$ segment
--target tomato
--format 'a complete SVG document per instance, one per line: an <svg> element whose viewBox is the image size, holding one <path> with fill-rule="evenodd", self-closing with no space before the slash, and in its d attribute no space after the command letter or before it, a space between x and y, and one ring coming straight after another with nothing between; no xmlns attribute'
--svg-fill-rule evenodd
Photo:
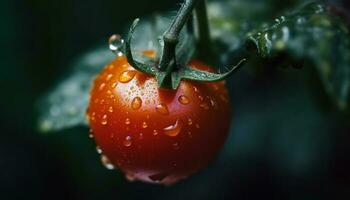
<svg viewBox="0 0 350 200"><path fill-rule="evenodd" d="M102 160L110 166L112 165L124 172L129 179L137 180L152 183L171 184L187 177L207 165L215 156L223 145L227 137L230 121L231 111L228 94L224 82L208 83L189 81L182 81L176 90L159 89L155 78L137 71L129 65L125 56L117 58L107 66L95 79L91 94L87 115L94 138L103 155ZM192 61L188 64L193 68L210 71L209 67L198 61Z"/></svg>

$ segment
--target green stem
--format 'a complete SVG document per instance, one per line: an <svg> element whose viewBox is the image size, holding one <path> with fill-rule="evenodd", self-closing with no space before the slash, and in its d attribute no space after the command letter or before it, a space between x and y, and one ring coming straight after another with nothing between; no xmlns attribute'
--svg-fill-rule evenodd
<svg viewBox="0 0 350 200"><path fill-rule="evenodd" d="M187 22L192 23L189 19L192 15L194 9L196 9L198 37L197 46L199 56L204 60L211 64L217 61L217 55L213 53L214 51L212 47L212 41L210 37L210 33L205 0L185 0L184 4L181 7L177 15L167 30L163 35L164 44L162 54L158 66L145 64L134 60L131 48L131 40L139 19L135 20L130 29L127 40L125 42L125 52L128 62L137 70L156 77L158 84L160 88L176 89L179 85L182 79L197 81L211 82L223 80L234 72L245 63L246 59L242 59L237 66L233 67L229 72L223 73L212 73L205 71L201 71L192 69L185 64L176 62L176 46L179 41L179 36L181 31L186 23ZM189 31L192 32L192 28L191 25Z"/></svg>
<svg viewBox="0 0 350 200"><path fill-rule="evenodd" d="M209 25L208 15L207 11L206 0L201 0L195 9L196 18L197 22L198 34L198 41L202 46L206 46L211 44L211 39Z"/></svg>
<svg viewBox="0 0 350 200"><path fill-rule="evenodd" d="M187 22L193 11L195 7L197 2L201 0L186 0L184 4L181 7L178 13L168 30L163 34L164 46L163 53L160 60L159 68L161 71L165 71L167 74L171 73L173 69L176 65L175 50L179 39L179 35L186 22Z"/></svg>
<svg viewBox="0 0 350 200"><path fill-rule="evenodd" d="M215 46L212 39L210 32L209 20L207 10L206 0L201 0L195 9L196 22L197 34L198 38L197 43L197 55L200 59L213 66L218 66L219 62L218 63L219 58L218 55L215 50Z"/></svg>

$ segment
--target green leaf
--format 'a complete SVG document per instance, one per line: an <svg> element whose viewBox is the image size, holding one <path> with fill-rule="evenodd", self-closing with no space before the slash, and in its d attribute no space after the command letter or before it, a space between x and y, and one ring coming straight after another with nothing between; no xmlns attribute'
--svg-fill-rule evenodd
<svg viewBox="0 0 350 200"><path fill-rule="evenodd" d="M86 125L85 114L88 102L89 92L92 82L93 77L110 61L115 57L109 50L107 46L105 47L100 47L83 55L73 64L72 71L62 80L47 94L39 101L37 106L39 109L39 122L38 127L41 132L45 132L58 131L65 128L69 128L80 125Z"/></svg>
<svg viewBox="0 0 350 200"><path fill-rule="evenodd" d="M223 0L221 1L213 1L208 4L208 12L211 30L211 34L215 41L216 47L221 56L220 60L222 65L233 64L237 62L246 56L245 47L245 39L247 34L253 29L259 26L263 23L291 7L296 5L299 1L295 0L287 0L283 1L275 0Z"/></svg>
<svg viewBox="0 0 350 200"><path fill-rule="evenodd" d="M327 92L341 109L345 109L349 103L350 81L350 44L349 29L345 21L331 10L333 9L323 4L315 3L311 3L304 6L297 12L279 17L275 22L260 29L252 32L248 35L248 43L255 45L259 55L264 58L275 59L279 59L281 55L286 56L292 61L296 63L303 61L311 64L316 68Z"/></svg>

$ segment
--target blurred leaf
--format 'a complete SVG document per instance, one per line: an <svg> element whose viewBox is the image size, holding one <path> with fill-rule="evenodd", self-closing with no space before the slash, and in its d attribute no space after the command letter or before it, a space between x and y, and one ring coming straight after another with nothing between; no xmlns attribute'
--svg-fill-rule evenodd
<svg viewBox="0 0 350 200"><path fill-rule="evenodd" d="M275 0L234 0L236 1L228 0L223 0L221 1L213 1L208 4L208 12L211 29L211 33L215 41L216 47L221 56L221 64L234 64L241 60L245 53L245 39L247 34L253 29L259 26L263 23L278 15L284 11L296 5L300 1L296 0L287 0L283 1Z"/></svg>
<svg viewBox="0 0 350 200"><path fill-rule="evenodd" d="M331 7L317 3L311 3L304 6L297 12L277 18L273 24L266 26L249 34L248 43L253 43L256 47L260 56L264 58L276 59L280 59L281 56L295 64L305 61L310 63L315 66L328 93L335 101L340 109L345 109L348 103L350 88L350 45L349 30L345 21L333 12Z"/></svg>
<svg viewBox="0 0 350 200"><path fill-rule="evenodd" d="M92 82L93 77L111 60L115 57L106 47L104 48L100 47L85 54L79 58L77 60L73 65L71 73L61 81L46 95L39 101L38 106L40 111L39 115L39 129L41 132L58 131L65 128L73 127L79 125L86 124L85 116L88 100L89 92Z"/></svg>

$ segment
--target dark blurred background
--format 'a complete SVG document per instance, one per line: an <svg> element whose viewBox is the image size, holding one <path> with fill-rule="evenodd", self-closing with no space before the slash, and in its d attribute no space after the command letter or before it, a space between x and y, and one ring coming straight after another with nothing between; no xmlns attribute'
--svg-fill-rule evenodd
<svg viewBox="0 0 350 200"><path fill-rule="evenodd" d="M154 0L150 1L140 0L125 1L113 0L94 1L90 0L1 0L0 4L0 23L1 53L0 84L1 88L0 107L1 136L0 141L0 199L169 199L346 199L350 199L350 120L345 113L340 113L320 99L325 98L317 80L308 85L310 77L306 78L302 70L279 70L272 74L267 71L256 74L244 69L228 81L235 111L230 137L218 159L206 169L187 180L170 187L157 186L126 181L120 172L106 170L100 163L93 141L87 137L87 128L76 128L50 135L42 135L37 132L34 105L37 99L53 85L64 73L73 59L95 45L106 41L111 34L123 32L132 19L150 14L155 11L165 11L178 9L177 1ZM345 1L336 1L341 7L346 8Z"/></svg>

